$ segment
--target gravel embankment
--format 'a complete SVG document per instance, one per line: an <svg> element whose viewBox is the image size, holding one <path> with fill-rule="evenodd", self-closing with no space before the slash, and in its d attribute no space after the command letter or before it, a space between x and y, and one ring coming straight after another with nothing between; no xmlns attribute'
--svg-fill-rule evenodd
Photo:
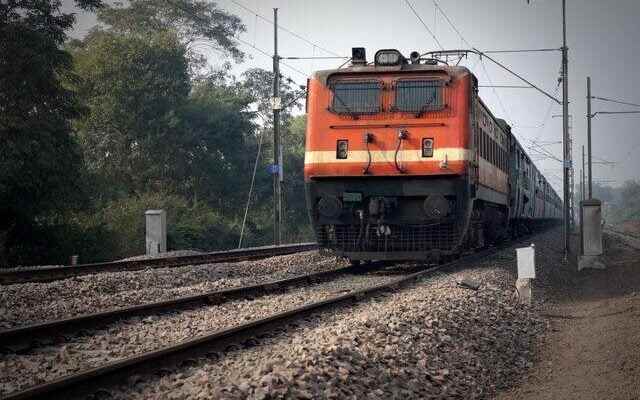
<svg viewBox="0 0 640 400"><path fill-rule="evenodd" d="M121 321L110 326L105 330L96 330L71 339L63 345L53 345L37 348L25 354L6 354L0 356L0 368L6 372L0 379L0 393L10 392L65 375L139 353L157 349L167 345L212 331L257 319L311 302L346 293L352 290L383 283L397 276L381 272L369 275L344 275L332 281L320 283L312 286L292 288L289 292L259 297L255 299L234 301L216 306L202 307L143 318L135 317Z"/></svg>
<svg viewBox="0 0 640 400"><path fill-rule="evenodd" d="M546 324L537 317L534 309L517 304L513 295L514 289L515 251L508 250L467 270L439 274L409 288L363 302L350 308L337 308L288 329L286 333L263 339L257 346L201 358L196 365L180 368L168 373L136 377L126 384L108 391L111 398L177 399L358 398L458 398L471 399L492 397L498 389L512 385L531 364L536 338L544 332ZM532 239L536 244L538 270L558 268L563 254L554 251L561 232L557 229ZM482 283L478 291L458 287L456 283L463 277L470 277Z"/></svg>
<svg viewBox="0 0 640 400"><path fill-rule="evenodd" d="M0 329L33 323L107 310L112 308L129 306L232 287L241 286L279 279L284 279L303 274L335 269L346 265L344 261L313 251L244 262L214 264L105 273L83 276L46 283L27 283L2 286L0 292Z"/></svg>

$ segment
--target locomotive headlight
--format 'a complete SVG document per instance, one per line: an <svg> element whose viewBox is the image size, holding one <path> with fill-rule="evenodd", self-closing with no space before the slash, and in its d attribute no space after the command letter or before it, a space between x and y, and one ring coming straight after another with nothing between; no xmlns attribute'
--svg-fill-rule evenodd
<svg viewBox="0 0 640 400"><path fill-rule="evenodd" d="M433 157L433 146L434 142L433 138L423 138L422 141L422 157Z"/></svg>
<svg viewBox="0 0 640 400"><path fill-rule="evenodd" d="M336 154L336 158L339 159L347 159L348 155L348 140L339 140L337 141Z"/></svg>
<svg viewBox="0 0 640 400"><path fill-rule="evenodd" d="M385 66L390 66L399 65L403 62L403 57L399 51L394 49L387 49L383 50L379 50L376 54L374 58L376 65Z"/></svg>

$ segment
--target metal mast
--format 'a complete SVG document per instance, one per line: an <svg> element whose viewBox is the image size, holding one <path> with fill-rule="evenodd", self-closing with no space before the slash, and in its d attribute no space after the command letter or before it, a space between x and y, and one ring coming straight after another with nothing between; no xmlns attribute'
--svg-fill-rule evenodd
<svg viewBox="0 0 640 400"><path fill-rule="evenodd" d="M572 151L573 145L573 117L571 114L567 117L569 118L568 134L568 157L571 162L570 166L569 177L569 213L570 217L568 226L570 233L573 229L573 226L575 222L575 200L574 196L575 174Z"/></svg>
<svg viewBox="0 0 640 400"><path fill-rule="evenodd" d="M562 50L562 72L563 94L563 172L564 220L564 244L565 256L567 256L570 250L570 192L569 188L571 164L570 142L569 133L568 102L568 51L566 37L566 0L562 0L563 45Z"/></svg>
<svg viewBox="0 0 640 400"><path fill-rule="evenodd" d="M587 77L587 141L587 150L588 172L588 199L592 199L592 162L591 139L591 124L592 120L591 109L591 82L590 77Z"/></svg>
<svg viewBox="0 0 640 400"><path fill-rule="evenodd" d="M279 68L278 43L277 32L278 34L277 15L278 8L274 8L274 44L273 67L273 96L272 100L273 118L273 138L274 142L273 171L272 169L273 179L274 211L274 244L279 245L281 242L281 229L280 231L282 213L281 212L281 184L282 170L280 150L280 136L279 138L281 100L280 97L280 75Z"/></svg>
<svg viewBox="0 0 640 400"><path fill-rule="evenodd" d="M581 194L581 200L584 201L585 199L585 155L584 146L582 146L582 171Z"/></svg>

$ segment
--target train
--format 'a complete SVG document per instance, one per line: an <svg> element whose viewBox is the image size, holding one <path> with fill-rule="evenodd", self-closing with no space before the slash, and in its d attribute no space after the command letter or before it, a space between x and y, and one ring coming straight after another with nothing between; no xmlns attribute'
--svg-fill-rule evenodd
<svg viewBox="0 0 640 400"><path fill-rule="evenodd" d="M519 235L538 227L553 224L562 218L562 200L530 158L506 121L496 117L479 96L478 80L469 69L412 52L408 59L396 49L377 50L373 62L367 62L365 48L353 48L350 64L342 68L316 71L309 79L306 103L307 121L304 166L305 194L309 217L319 246L350 260L352 264L375 260L418 260L436 262Z"/></svg>

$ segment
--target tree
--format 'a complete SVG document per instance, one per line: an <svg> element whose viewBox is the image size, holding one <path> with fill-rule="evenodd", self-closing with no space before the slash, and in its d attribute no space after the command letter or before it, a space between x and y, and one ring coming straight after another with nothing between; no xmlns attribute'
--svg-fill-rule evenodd
<svg viewBox="0 0 640 400"><path fill-rule="evenodd" d="M252 121L254 114L248 110L253 99L235 82L227 82L223 76L213 77L209 79L196 82L187 103L182 112L183 130L188 138L187 162L183 180L185 184L181 190L190 199L204 199L217 208L224 210L232 210L231 213L240 211L239 206L244 198L244 193L238 192L238 186L250 181L252 151L255 138L255 125Z"/></svg>
<svg viewBox="0 0 640 400"><path fill-rule="evenodd" d="M98 31L93 33L82 43L75 45L73 51L78 79L74 85L89 112L76 122L76 129L83 147L89 169L101 176L108 187L116 189L116 193L138 193L151 187L175 181L183 169L184 150L179 109L184 106L190 90L187 62L185 58L185 49L174 33L162 31L148 37L125 36L109 32Z"/></svg>
<svg viewBox="0 0 640 400"><path fill-rule="evenodd" d="M60 0L16 0L0 3L0 94L0 210L0 264L7 263L7 243L18 242L16 228L44 222L48 219L58 216L71 205L79 201L81 190L80 175L82 160L77 146L70 134L70 119L79 115L82 110L73 92L63 86L61 77L71 75L71 56L60 48L66 38L65 31L71 28L74 22L73 14L60 13ZM99 0L79 0L75 3L83 9L94 10L102 4Z"/></svg>
<svg viewBox="0 0 640 400"><path fill-rule="evenodd" d="M131 0L126 7L119 3L114 7L107 7L98 12L98 20L107 25L112 32L130 36L134 35L151 36L160 31L174 31L188 50L189 61L195 69L206 64L204 57L195 50L200 47L208 47L232 57L237 61L242 61L244 54L238 49L235 37L246 30L239 17L228 13L218 8L216 3L202 0Z"/></svg>

